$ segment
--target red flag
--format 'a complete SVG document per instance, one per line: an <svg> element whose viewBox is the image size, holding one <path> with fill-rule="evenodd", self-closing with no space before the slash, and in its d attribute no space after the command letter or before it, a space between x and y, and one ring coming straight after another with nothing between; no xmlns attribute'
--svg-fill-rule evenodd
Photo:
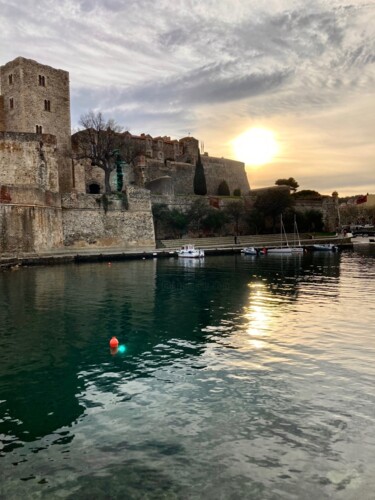
<svg viewBox="0 0 375 500"><path fill-rule="evenodd" d="M356 200L356 204L360 204L368 202L367 201L367 195L360 195L362 196L358 196Z"/></svg>

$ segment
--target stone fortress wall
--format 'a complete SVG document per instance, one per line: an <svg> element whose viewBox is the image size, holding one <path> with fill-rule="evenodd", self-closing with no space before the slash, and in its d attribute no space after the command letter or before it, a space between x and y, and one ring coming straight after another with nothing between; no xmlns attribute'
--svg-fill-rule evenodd
<svg viewBox="0 0 375 500"><path fill-rule="evenodd" d="M149 135L143 134L139 136L124 132L124 141L133 141L140 152L134 162L131 173L125 172L129 182L147 188L153 193L159 193L170 194L170 189L177 195L192 195L196 163L199 149L198 140L193 137L186 137L179 140L172 140L166 136L153 138ZM247 194L250 188L243 162L221 158L212 157L205 153L201 157L206 179L207 195L217 195L219 185L224 179L227 183L232 194L235 189L240 189L242 194ZM77 162L75 168L76 174L83 169L87 193L92 185L97 185L102 193L104 189L104 175L102 170L91 166L89 162ZM164 181L167 177L171 178L169 184ZM76 185L81 181L77 180Z"/></svg>
<svg viewBox="0 0 375 500"><path fill-rule="evenodd" d="M46 134L42 135L30 133L12 132L0 132L0 185L6 185L39 188L56 193L59 192L59 174L57 157L55 153L56 147L56 140L55 136Z"/></svg>
<svg viewBox="0 0 375 500"><path fill-rule="evenodd" d="M0 132L0 253L34 252L36 249L47 250L52 247L61 246L63 240L61 202L58 190L58 166L55 152L56 146L56 137L48 135L40 135L29 133L7 132Z"/></svg>
<svg viewBox="0 0 375 500"><path fill-rule="evenodd" d="M101 195L89 195L82 193L65 194L62 196L64 245L78 247L125 247L129 248L143 246L153 247L155 243L153 221L151 213L151 199L149 191L132 187L128 187L126 201L128 208L124 207L124 200L120 194L109 196L105 203Z"/></svg>
<svg viewBox="0 0 375 500"><path fill-rule="evenodd" d="M178 140L165 136L133 135L128 132L122 134L125 141L132 141L140 149L133 166L126 166L124 178L127 194L104 195L104 172L85 161L72 160L70 110L69 73L34 61L19 57L0 67L0 253L18 254L24 252L38 252L63 247L127 247L154 246L155 240L151 204L166 201L169 206L187 210L195 198L193 192L193 181L200 147L196 138L188 136ZM242 195L249 195L250 188L243 163L227 159L211 157L205 152L201 157L205 173L207 188L206 202L210 203L209 196L216 196L219 184L225 179L231 193L240 188ZM322 211L327 227L336 227L337 201L325 196L320 202L300 202L296 208L302 210L314 208ZM111 183L115 186L115 172Z"/></svg>
<svg viewBox="0 0 375 500"><path fill-rule="evenodd" d="M137 166L136 169L142 170L143 182L146 187L156 194L160 193L160 187L155 181L170 176L174 194L179 195L189 195L193 194L193 186L195 171L195 164L179 161L162 161L154 159L147 159L143 166ZM236 189L240 189L242 194L247 194L250 189L248 181L243 163L222 158L215 158L203 154L201 158L204 169L207 189L207 195L217 195L219 184L224 180L226 181L231 193Z"/></svg>
<svg viewBox="0 0 375 500"><path fill-rule="evenodd" d="M33 60L18 57L14 60L0 67L0 92L3 97L4 105L4 131L36 133L40 134L47 133L56 137L56 151L59 167L59 189L63 192L70 192L72 187L71 168L71 141L70 108L69 73L65 71L40 64Z"/></svg>
<svg viewBox="0 0 375 500"><path fill-rule="evenodd" d="M134 187L128 190L127 204L119 203L117 196L100 197L101 204L91 195L85 193L84 167L72 163L70 115L69 74L24 58L18 58L0 67L0 253L5 254L35 253L65 246L154 246L155 241L149 191Z"/></svg>

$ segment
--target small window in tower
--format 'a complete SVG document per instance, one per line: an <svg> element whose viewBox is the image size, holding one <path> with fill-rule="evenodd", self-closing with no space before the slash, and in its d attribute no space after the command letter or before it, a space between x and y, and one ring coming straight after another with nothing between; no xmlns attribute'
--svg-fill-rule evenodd
<svg viewBox="0 0 375 500"><path fill-rule="evenodd" d="M50 100L44 100L44 110L47 111L51 111L50 102Z"/></svg>
<svg viewBox="0 0 375 500"><path fill-rule="evenodd" d="M14 109L14 100L15 99L11 98L9 100L9 105L10 109Z"/></svg>
<svg viewBox="0 0 375 500"><path fill-rule="evenodd" d="M14 84L13 83L13 74L11 74L8 76L9 84L10 85Z"/></svg>
<svg viewBox="0 0 375 500"><path fill-rule="evenodd" d="M41 75L39 75L39 86L41 86L45 87L45 76Z"/></svg>
<svg viewBox="0 0 375 500"><path fill-rule="evenodd" d="M42 134L42 126L38 125L36 125L36 133L38 134Z"/></svg>

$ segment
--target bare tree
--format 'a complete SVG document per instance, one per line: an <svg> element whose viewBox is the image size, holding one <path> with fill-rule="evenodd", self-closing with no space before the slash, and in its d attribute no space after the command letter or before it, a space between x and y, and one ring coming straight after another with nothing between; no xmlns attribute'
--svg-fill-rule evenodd
<svg viewBox="0 0 375 500"><path fill-rule="evenodd" d="M110 175L115 167L115 157L113 151L120 149L122 127L117 124L113 119L105 120L101 112L95 113L91 111L86 114L81 115L79 123L82 128L72 136L72 143L76 159L87 159L91 161L92 166L96 166L104 170L105 193L111 193L110 179Z"/></svg>

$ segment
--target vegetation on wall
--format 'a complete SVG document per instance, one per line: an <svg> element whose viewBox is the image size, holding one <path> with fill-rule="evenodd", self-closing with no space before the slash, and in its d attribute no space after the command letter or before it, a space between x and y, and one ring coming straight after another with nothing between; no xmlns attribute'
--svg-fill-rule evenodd
<svg viewBox="0 0 375 500"><path fill-rule="evenodd" d="M202 226L202 222L208 213L208 208L207 204L204 200L198 199L192 205L188 213L190 223L189 224L190 228L195 231L199 233Z"/></svg>

